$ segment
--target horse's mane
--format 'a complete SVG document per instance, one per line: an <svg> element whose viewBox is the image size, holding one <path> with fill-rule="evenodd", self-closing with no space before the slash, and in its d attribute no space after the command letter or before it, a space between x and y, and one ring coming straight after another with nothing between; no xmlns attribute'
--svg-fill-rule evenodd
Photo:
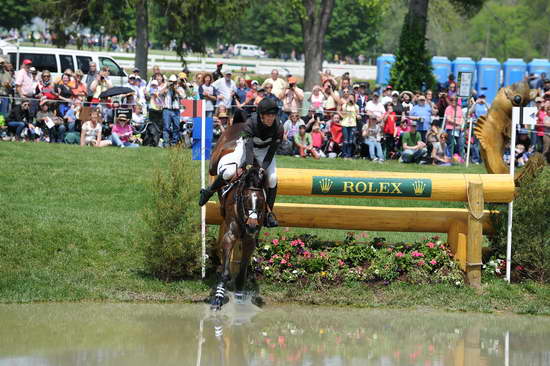
<svg viewBox="0 0 550 366"><path fill-rule="evenodd" d="M261 173L260 175L260 171L259 168L254 166L245 172L245 174L243 178L244 186L247 187L259 188L263 188L263 178Z"/></svg>

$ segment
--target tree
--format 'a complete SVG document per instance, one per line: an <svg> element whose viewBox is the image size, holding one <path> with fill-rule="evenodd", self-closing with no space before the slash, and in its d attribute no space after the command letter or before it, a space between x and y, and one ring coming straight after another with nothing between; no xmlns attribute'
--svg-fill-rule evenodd
<svg viewBox="0 0 550 366"><path fill-rule="evenodd" d="M430 87L434 84L434 80L430 63L430 56L426 48L426 37L428 18L429 0L410 0L408 11L402 28L399 46L396 57L396 61L391 71L391 82L396 88L401 89L416 90L425 87ZM479 11L485 0L450 0L456 10L465 15L472 15Z"/></svg>
<svg viewBox="0 0 550 366"><path fill-rule="evenodd" d="M360 54L369 54L369 49L373 50L377 43L382 17L389 7L389 2L373 0L336 0L333 13L332 20L329 25L326 37L325 47L327 54L331 55L338 54L344 56L356 57ZM375 55L372 51L369 55Z"/></svg>
<svg viewBox="0 0 550 366"><path fill-rule="evenodd" d="M158 8L165 21L165 25L157 34L159 40L163 43L168 43L175 39L176 43L176 51L182 59L189 50L202 53L206 52L207 39L209 39L209 29L208 24L220 21L229 23L230 21L239 22L239 18L234 18L233 15L241 13L248 5L248 0L227 0L223 1L209 0L156 0L158 4Z"/></svg>
<svg viewBox="0 0 550 366"><path fill-rule="evenodd" d="M0 28L11 29L13 28L18 29L25 25L29 24L32 18L35 14L29 0L2 0L2 6L4 11L0 12Z"/></svg>
<svg viewBox="0 0 550 366"><path fill-rule="evenodd" d="M401 90L417 90L423 87L430 87L435 83L430 64L430 58L426 49L426 40L425 36L427 27L428 4L429 0L410 0L409 7L402 29L395 63L391 71L391 78L390 82L394 88Z"/></svg>
<svg viewBox="0 0 550 366"><path fill-rule="evenodd" d="M135 66L140 70L141 78L147 79L148 61L149 39L149 34L148 30L149 26L148 15L148 0L136 0L136 41Z"/></svg>
<svg viewBox="0 0 550 366"><path fill-rule="evenodd" d="M311 90L317 82L319 78L318 72L322 70L323 54L325 35L331 19L334 6L334 0L302 0L301 2L297 0L292 0L293 7L300 16L300 22L302 30L305 61L305 68L304 73L305 79L304 86L305 90Z"/></svg>

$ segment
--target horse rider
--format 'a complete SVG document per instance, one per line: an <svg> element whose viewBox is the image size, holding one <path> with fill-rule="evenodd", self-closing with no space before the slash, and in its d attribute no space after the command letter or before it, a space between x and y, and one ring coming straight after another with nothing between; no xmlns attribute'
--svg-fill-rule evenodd
<svg viewBox="0 0 550 366"><path fill-rule="evenodd" d="M217 178L209 187L200 191L199 205L202 206L207 203L211 196L230 181L237 173L238 168L251 169L255 159L260 165L260 171L264 172L267 176L266 200L270 209L266 216L265 227L277 227L278 223L273 211L277 190L277 182L275 156L277 149L283 138L283 129L277 118L279 109L276 102L270 99L264 98L258 105L256 114L252 114L247 120L240 136L236 142L235 151L225 155L219 160L217 168Z"/></svg>

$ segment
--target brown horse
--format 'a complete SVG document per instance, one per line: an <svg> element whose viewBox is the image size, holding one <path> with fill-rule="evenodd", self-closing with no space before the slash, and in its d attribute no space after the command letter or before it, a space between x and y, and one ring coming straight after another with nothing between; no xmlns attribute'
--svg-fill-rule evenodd
<svg viewBox="0 0 550 366"><path fill-rule="evenodd" d="M211 308L219 311L227 299L225 292L228 284L234 275L235 285L235 297L240 298L246 281L248 265L253 252L257 244L258 236L265 218L267 207L263 173L256 166L243 173L218 194L220 199L221 213L224 220L220 228L218 243L219 257L222 263L221 279L218 283L214 295L211 300ZM237 271L232 271L231 262L234 249L240 240L241 246L240 264Z"/></svg>

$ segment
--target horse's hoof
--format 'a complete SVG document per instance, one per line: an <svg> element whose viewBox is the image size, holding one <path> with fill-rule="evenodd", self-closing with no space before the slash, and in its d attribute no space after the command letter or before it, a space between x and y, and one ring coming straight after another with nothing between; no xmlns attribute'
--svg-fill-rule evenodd
<svg viewBox="0 0 550 366"><path fill-rule="evenodd" d="M225 303L227 301L223 301L225 300L224 297L216 296L212 299L211 304L211 310L216 311L220 311L222 307Z"/></svg>

